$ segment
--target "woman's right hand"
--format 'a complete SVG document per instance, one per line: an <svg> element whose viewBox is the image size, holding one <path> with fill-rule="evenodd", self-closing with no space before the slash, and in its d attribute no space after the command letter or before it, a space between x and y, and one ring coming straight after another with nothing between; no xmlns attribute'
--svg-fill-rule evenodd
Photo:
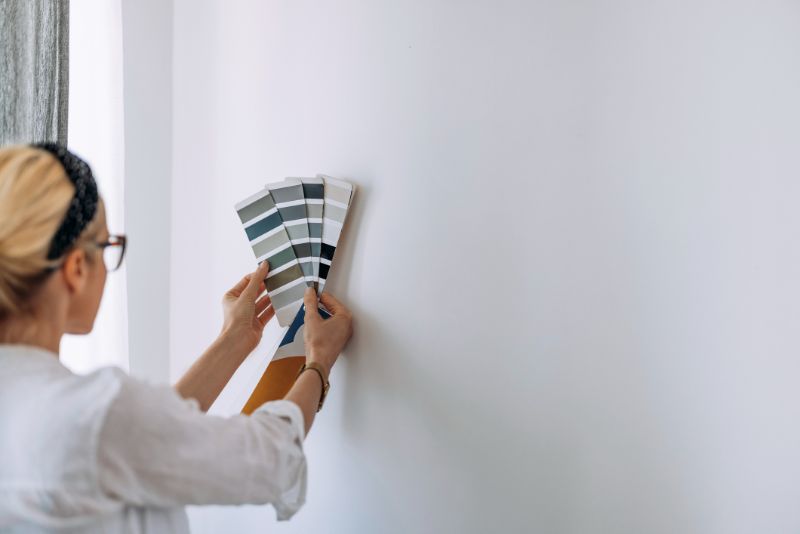
<svg viewBox="0 0 800 534"><path fill-rule="evenodd" d="M331 314L331 318L325 319L319 314L317 303L317 295L315 290L309 286L304 294L305 316L304 338L308 361L320 363L329 374L340 353L352 334L352 313L340 302L328 293L323 293L319 300Z"/></svg>

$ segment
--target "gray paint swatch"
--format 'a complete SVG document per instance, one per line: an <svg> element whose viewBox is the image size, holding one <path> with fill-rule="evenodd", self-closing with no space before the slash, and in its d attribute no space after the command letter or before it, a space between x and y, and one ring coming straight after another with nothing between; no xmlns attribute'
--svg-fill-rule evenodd
<svg viewBox="0 0 800 534"><path fill-rule="evenodd" d="M299 179L288 178L281 182L270 183L266 186L275 202L284 226L289 236L295 255L300 263L305 284L313 287L314 281L313 264L309 249L306 245L309 243L309 234L304 193L302 183Z"/></svg>
<svg viewBox="0 0 800 534"><path fill-rule="evenodd" d="M300 264L295 254L288 234L269 190L265 189L236 204L235 208L257 261L268 260L270 265L270 271L265 282L266 287L279 322L283 326L288 326L296 315L302 303L302 297L299 302L288 300L296 294L290 290L297 284L304 288L304 278Z"/></svg>

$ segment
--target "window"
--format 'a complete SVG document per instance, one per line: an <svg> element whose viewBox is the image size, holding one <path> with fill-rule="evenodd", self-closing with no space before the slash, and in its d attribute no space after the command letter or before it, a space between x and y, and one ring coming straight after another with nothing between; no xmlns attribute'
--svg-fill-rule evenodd
<svg viewBox="0 0 800 534"><path fill-rule="evenodd" d="M113 233L123 233L124 158L121 0L70 0L69 99L68 140L69 147L87 161L92 168L107 209L109 230ZM129 367L127 332L127 304L125 263L119 270L109 274L103 298L92 333L85 336L64 336L61 346L61 361L75 372L84 373L106 365L115 365L127 371Z"/></svg>

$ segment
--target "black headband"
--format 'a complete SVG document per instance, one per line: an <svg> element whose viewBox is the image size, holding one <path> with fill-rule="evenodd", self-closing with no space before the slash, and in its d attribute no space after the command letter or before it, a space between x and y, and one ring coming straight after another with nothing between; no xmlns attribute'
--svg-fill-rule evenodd
<svg viewBox="0 0 800 534"><path fill-rule="evenodd" d="M98 201L98 190L91 169L87 163L60 144L49 142L31 144L31 146L45 150L58 159L75 188L75 193L69 206L65 217L53 238L47 259L52 260L61 257L74 242L96 214Z"/></svg>

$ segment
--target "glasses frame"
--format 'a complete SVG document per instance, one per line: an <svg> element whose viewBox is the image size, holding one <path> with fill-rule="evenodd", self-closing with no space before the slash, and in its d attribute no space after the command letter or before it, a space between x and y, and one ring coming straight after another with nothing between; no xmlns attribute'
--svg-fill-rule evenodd
<svg viewBox="0 0 800 534"><path fill-rule="evenodd" d="M101 249L104 253L105 249L109 247L121 247L122 249L120 253L118 262L113 268L106 265L107 271L112 272L117 271L121 266L124 259L127 246L127 238L125 234L112 234L105 242L95 242L94 245Z"/></svg>

